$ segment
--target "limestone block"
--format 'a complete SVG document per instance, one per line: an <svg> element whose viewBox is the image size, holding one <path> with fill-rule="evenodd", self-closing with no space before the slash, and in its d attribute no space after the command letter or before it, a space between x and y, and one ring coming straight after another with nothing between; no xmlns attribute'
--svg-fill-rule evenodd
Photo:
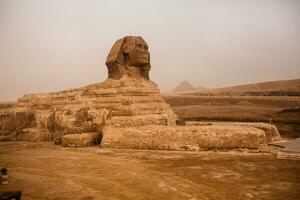
<svg viewBox="0 0 300 200"><path fill-rule="evenodd" d="M95 145L100 143L102 136L97 132L91 132L89 133L73 134L69 134L62 137L62 145L66 147L82 147Z"/></svg>
<svg viewBox="0 0 300 200"><path fill-rule="evenodd" d="M150 125L152 126L147 126L124 128L104 127L102 145L106 147L119 148L144 149L161 149L184 150L193 148L194 149L204 150L215 149L255 149L259 150L262 144L267 144L266 135L264 131L254 127L222 126L156 126Z"/></svg>
<svg viewBox="0 0 300 200"><path fill-rule="evenodd" d="M268 142L281 140L281 137L278 130L276 126L271 124L265 123L248 123L236 122L235 124L238 126L251 126L262 130L265 131L267 140Z"/></svg>
<svg viewBox="0 0 300 200"><path fill-rule="evenodd" d="M31 127L35 126L34 113L35 112L25 109L14 109L10 112L1 112L0 115L0 135L8 135L17 130L20 130L26 127Z"/></svg>
<svg viewBox="0 0 300 200"><path fill-rule="evenodd" d="M1 135L0 137L0 141L16 141L16 138L17 134L18 133L14 132L8 135Z"/></svg>
<svg viewBox="0 0 300 200"><path fill-rule="evenodd" d="M29 128L25 129L21 129L23 130L17 132L16 140L17 139L18 141L22 141L39 142L50 141L52 140L51 133L45 129L35 128Z"/></svg>
<svg viewBox="0 0 300 200"><path fill-rule="evenodd" d="M186 121L185 124L187 126L209 126L214 125L210 122L206 122L198 121Z"/></svg>

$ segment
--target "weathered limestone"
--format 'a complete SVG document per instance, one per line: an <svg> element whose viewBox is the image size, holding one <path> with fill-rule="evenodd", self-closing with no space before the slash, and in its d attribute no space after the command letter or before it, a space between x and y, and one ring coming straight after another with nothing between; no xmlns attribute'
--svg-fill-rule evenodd
<svg viewBox="0 0 300 200"><path fill-rule="evenodd" d="M95 145L100 144L101 138L102 140L102 135L101 135L97 132L93 132L89 133L73 134L69 134L62 137L62 145L66 147L82 147Z"/></svg>
<svg viewBox="0 0 300 200"><path fill-rule="evenodd" d="M187 126L209 126L214 125L210 122L206 122L198 121L186 121L185 124Z"/></svg>
<svg viewBox="0 0 300 200"><path fill-rule="evenodd" d="M16 108L9 112L7 111L0 113L0 135L5 136L5 135L9 135L14 132L22 129L26 127L30 128L35 126L34 113L34 112L24 109L20 109Z"/></svg>
<svg viewBox="0 0 300 200"><path fill-rule="evenodd" d="M45 129L33 128L25 128L27 129L23 129L18 132L17 133L16 140L21 141L41 142L47 141L51 141L52 137L50 133L50 132Z"/></svg>
<svg viewBox="0 0 300 200"><path fill-rule="evenodd" d="M275 125L264 123L246 123L236 122L235 125L238 126L249 126L257 128L263 130L265 132L268 142L281 140L281 137L277 128Z"/></svg>
<svg viewBox="0 0 300 200"><path fill-rule="evenodd" d="M204 122L192 121L188 121L184 123L186 123L186 126L226 126L224 127L233 126L241 126L254 127L262 130L265 132L268 142L281 140L281 137L278 130L276 126L271 124L259 122Z"/></svg>
<svg viewBox="0 0 300 200"><path fill-rule="evenodd" d="M143 149L154 149L177 150L199 150L222 149L248 149L263 150L266 146L268 139L264 131L253 127L237 126L176 126L140 126L142 127L120 128L105 127L103 131L104 135L102 146L109 147L120 148Z"/></svg>

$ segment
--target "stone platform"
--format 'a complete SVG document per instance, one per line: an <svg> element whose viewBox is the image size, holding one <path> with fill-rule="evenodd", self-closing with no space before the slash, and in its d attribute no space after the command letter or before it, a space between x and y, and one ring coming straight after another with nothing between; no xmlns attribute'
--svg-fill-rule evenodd
<svg viewBox="0 0 300 200"><path fill-rule="evenodd" d="M229 150L234 149L250 149L264 152L268 151L268 143L272 140L265 131L258 128L247 126L179 126L156 126L148 126L124 128L105 127L103 130L103 135L102 146L107 147L119 148L140 149L178 150L193 150L197 151L200 150L225 149Z"/></svg>

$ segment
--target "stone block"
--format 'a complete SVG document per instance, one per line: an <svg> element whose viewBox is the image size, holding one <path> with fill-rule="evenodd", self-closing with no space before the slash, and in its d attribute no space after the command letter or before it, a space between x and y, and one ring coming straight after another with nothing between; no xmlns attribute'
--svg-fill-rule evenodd
<svg viewBox="0 0 300 200"><path fill-rule="evenodd" d="M102 136L97 132L92 132L88 133L74 134L69 134L62 137L62 145L65 147L83 147L95 145L100 143L101 139Z"/></svg>

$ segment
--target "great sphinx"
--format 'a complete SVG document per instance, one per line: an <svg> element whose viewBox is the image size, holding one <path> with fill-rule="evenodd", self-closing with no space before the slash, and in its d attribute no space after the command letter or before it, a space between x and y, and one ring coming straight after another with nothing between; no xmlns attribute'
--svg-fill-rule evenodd
<svg viewBox="0 0 300 200"><path fill-rule="evenodd" d="M150 80L149 73L151 68L150 57L147 43L140 37L128 36L120 39L113 45L107 57L106 63L109 75L105 81L79 88L57 92L38 94L27 94L21 97L12 109L0 112L0 140L46 141L53 140L57 143L61 143L65 146L86 146L100 144L107 147L120 148L195 150L247 148L260 150L266 148L269 141L281 139L278 131L273 125L265 124L237 124L233 126L175 126L176 117L173 111L160 94L157 84Z"/></svg>
<svg viewBox="0 0 300 200"><path fill-rule="evenodd" d="M149 72L151 68L150 61L150 56L147 43L141 37L131 36L127 36L117 40L111 49L107 57L106 63L108 71L108 76L105 81L80 88L73 89L57 92L37 94L27 94L18 99L16 106L9 112L2 113L0 124L1 135L14 135L6 138L20 140L45 141L71 134L79 134L97 132L102 138L102 129L104 126L117 127L133 127L153 124L160 125L175 125L175 116L169 105L164 101L156 84L149 79Z"/></svg>

